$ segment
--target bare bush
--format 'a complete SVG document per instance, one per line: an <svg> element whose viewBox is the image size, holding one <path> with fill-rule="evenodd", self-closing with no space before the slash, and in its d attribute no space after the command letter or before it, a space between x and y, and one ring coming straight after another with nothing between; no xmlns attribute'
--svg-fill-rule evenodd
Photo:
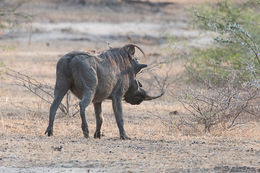
<svg viewBox="0 0 260 173"><path fill-rule="evenodd" d="M33 94L38 97L45 102L49 104L51 104L54 97L54 88L47 84L43 84L43 83L38 81L27 75L15 71L11 69L7 69L6 74L8 76L16 80L16 85L23 87ZM71 93L69 91L66 95L64 103L61 103L59 107L60 111L67 115L71 115L73 116L79 112L78 103L72 97Z"/></svg>
<svg viewBox="0 0 260 173"><path fill-rule="evenodd" d="M237 125L238 124L253 120L252 116L259 118L260 108L258 104L260 100L260 96L259 89L250 83L247 83L239 87L233 86L235 85L231 82L224 87L218 88L208 88L200 91L189 88L185 90L181 96L179 96L179 100L189 115L186 119L182 119L183 123L185 120L185 124L191 124L196 123L204 126L204 131L209 132L212 127L217 125L221 125L224 129L228 129Z"/></svg>
<svg viewBox="0 0 260 173"><path fill-rule="evenodd" d="M12 3L8 3L4 1L2 3L0 0L1 5L3 5L3 7L0 7L0 28L3 29L11 29L15 26L21 21L25 21L27 22L31 20L32 16L27 13L19 11L19 8L26 2L24 1L19 1L13 4Z"/></svg>

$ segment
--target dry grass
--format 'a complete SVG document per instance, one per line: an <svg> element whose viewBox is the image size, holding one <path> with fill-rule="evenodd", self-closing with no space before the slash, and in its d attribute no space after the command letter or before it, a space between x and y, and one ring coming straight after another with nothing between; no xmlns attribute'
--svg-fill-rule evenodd
<svg viewBox="0 0 260 173"><path fill-rule="evenodd" d="M80 127L82 123L78 114L74 117L64 116L60 111L56 116L54 128L54 137L48 137L43 134L48 122L48 112L49 106L28 92L12 84L15 82L6 77L1 84L0 94L1 92L0 147L1 166L11 167L79 167L96 168L113 171L115 168L122 171L161 171L172 172L172 170L183 171L190 169L203 171L208 170L220 169L224 166L234 167L241 166L257 169L260 162L259 158L260 144L259 123L253 123L241 126L229 131L219 131L216 129L209 134L196 134L190 137L186 129L178 129L176 126L180 116L182 116L183 109L179 103L173 100L163 98L152 102L146 102L139 106L133 106L128 104L124 104L124 111L125 127L127 132L133 139L129 141L120 141L112 109L111 101L105 101L103 104L103 109L105 121L103 127L104 137L98 141L92 137L95 129L95 121L93 107L89 106L86 111L91 136L88 140L84 138ZM27 57L16 54L17 59L22 58L25 60L16 63L11 59L4 59L4 62L10 66L17 65L17 70L28 72L39 79L54 85L55 77L55 61L57 61L57 55L45 56L45 58L38 58L41 56L33 56ZM61 151L56 151L52 148L63 146ZM35 62L33 68L29 68L31 60ZM172 112L176 110L180 113L173 116Z"/></svg>
<svg viewBox="0 0 260 173"><path fill-rule="evenodd" d="M129 141L121 141L118 137L118 132L112 114L108 115L105 114L105 123L103 127L105 135L102 139L98 140L92 138L84 139L80 127L80 117L75 118L58 116L55 123L55 133L54 137L45 137L43 133L47 124L46 117L39 116L31 114L23 114L25 115L2 116L1 123L1 141L0 139L1 163L2 166L22 167L32 167L36 166L45 167L74 167L103 168L107 170L115 167L119 170L124 170L135 171L139 170L154 171L161 171L180 170L184 171L191 168L203 170L215 168L217 166L227 166L234 167L239 166L258 167L260 161L258 156L260 150L259 139L254 138L259 134L252 136L245 136L245 133L238 132L226 134L218 137L212 135L195 137L182 136L173 134L167 134L164 126L159 120L152 117L142 119L139 115L126 116L126 128L128 133L133 139ZM89 122L90 131L93 135L95 122L88 117ZM62 151L55 151L52 147L59 147L62 146ZM251 132L247 132L252 135L252 127L250 127ZM254 133L260 128L258 126ZM247 131L245 126L243 131Z"/></svg>

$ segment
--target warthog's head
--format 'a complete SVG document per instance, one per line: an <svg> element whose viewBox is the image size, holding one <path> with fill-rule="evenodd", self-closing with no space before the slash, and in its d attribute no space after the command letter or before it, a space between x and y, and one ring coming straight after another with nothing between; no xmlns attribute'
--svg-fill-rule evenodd
<svg viewBox="0 0 260 173"><path fill-rule="evenodd" d="M155 96L151 96L142 88L142 84L137 80L136 81L136 76L140 70L148 66L145 64L140 64L137 59L137 58L134 57L135 51L135 47L139 49L143 54L145 57L145 55L141 48L133 44L130 44L123 47L128 53L128 55L130 62L131 66L129 74L130 83L129 88L125 94L124 97L125 101L133 105L140 104L142 101L155 99L161 97L165 92L165 88L163 88L160 94Z"/></svg>

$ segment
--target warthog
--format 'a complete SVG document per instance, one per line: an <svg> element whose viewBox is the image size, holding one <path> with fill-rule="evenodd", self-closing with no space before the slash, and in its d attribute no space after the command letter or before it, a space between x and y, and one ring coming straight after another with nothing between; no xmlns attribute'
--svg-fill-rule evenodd
<svg viewBox="0 0 260 173"><path fill-rule="evenodd" d="M56 112L58 107L67 91L70 90L77 97L81 100L79 104L80 106L80 114L82 121L82 128L84 136L87 138L89 137L88 125L85 116L85 109L91 102L93 103L96 117L96 130L94 134L94 138L101 138L101 128L103 120L101 104L104 99L111 99L115 116L121 139L130 139L126 134L124 127L122 107L122 99L131 104L139 104L145 100L151 100L159 97L163 95L165 91L164 89L158 96L149 96L142 86L140 82L136 80L137 73L143 68L148 66L145 64L140 64L134 56L135 52L135 48L137 48L145 55L141 48L133 44L129 44L119 48L112 48L97 55L84 52L72 52L65 55L58 61L56 73L56 82L54 94L54 100L50 108L49 123L48 127L45 133L49 136L53 135L53 125Z"/></svg>

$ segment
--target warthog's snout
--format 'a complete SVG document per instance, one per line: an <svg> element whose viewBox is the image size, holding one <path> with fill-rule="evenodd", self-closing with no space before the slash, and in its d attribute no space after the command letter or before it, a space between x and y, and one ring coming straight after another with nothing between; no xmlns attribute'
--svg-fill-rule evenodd
<svg viewBox="0 0 260 173"><path fill-rule="evenodd" d="M129 94L127 91L124 97L124 100L128 103L132 104L133 105L137 105L143 102L143 101L147 101L159 98L159 97L163 96L166 91L166 88L164 87L161 92L160 94L153 96L149 95L142 87L142 84L138 81L137 80L138 85L138 89L134 93L129 92Z"/></svg>

